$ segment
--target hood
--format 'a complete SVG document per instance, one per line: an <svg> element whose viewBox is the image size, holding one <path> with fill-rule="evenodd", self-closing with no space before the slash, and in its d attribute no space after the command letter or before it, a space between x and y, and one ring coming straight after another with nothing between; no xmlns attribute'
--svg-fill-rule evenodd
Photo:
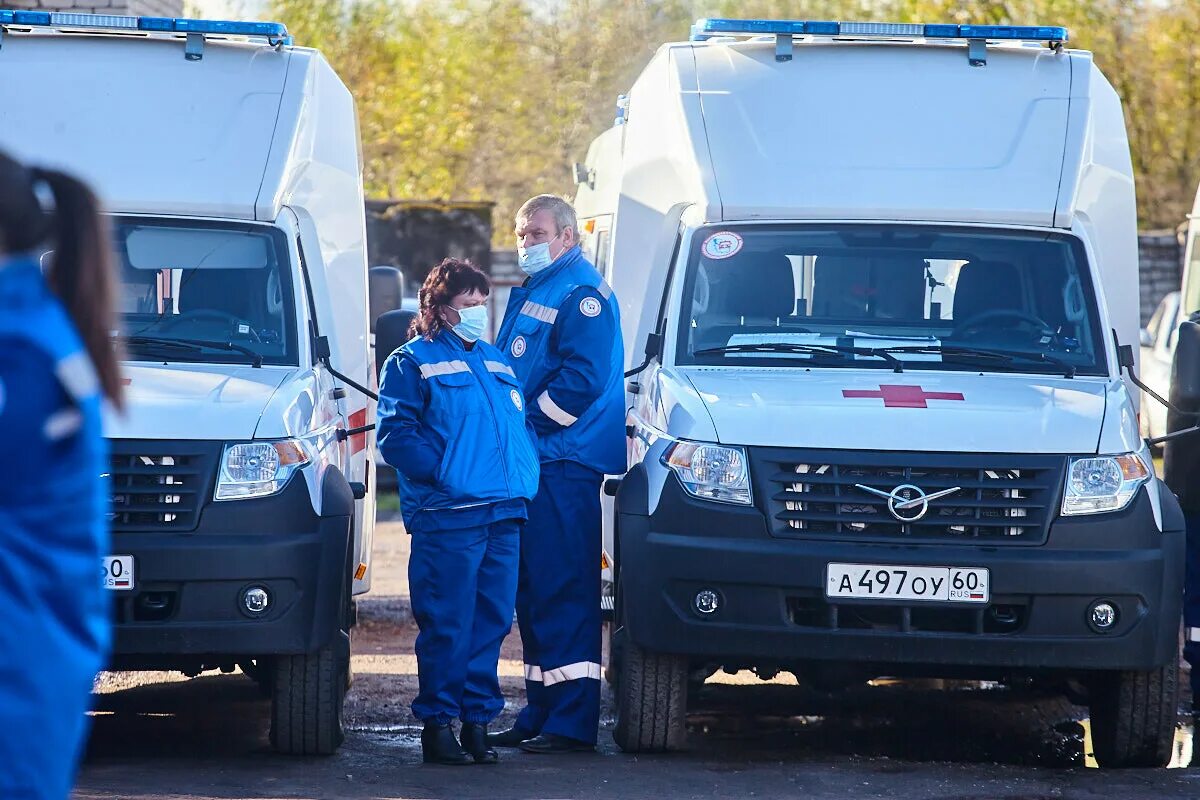
<svg viewBox="0 0 1200 800"><path fill-rule="evenodd" d="M680 370L695 388L713 421L719 442L739 445L911 451L1041 453L1096 453L1105 414L1108 381L1054 376L954 374L911 371L901 374L883 371L684 368Z"/></svg>
<svg viewBox="0 0 1200 800"><path fill-rule="evenodd" d="M124 415L110 414L106 420L105 431L110 438L222 440L247 440L253 438L264 410L279 387L294 370L286 368L256 368L224 364L151 364L128 363L124 365L126 408Z"/></svg>

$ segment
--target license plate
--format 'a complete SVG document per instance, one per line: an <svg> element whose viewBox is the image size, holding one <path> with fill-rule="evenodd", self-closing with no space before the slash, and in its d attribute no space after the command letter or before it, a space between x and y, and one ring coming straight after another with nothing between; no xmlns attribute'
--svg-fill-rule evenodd
<svg viewBox="0 0 1200 800"><path fill-rule="evenodd" d="M103 581L105 588L117 591L128 591L133 589L135 584L134 559L132 555L111 555L105 557L102 562L102 569Z"/></svg>
<svg viewBox="0 0 1200 800"><path fill-rule="evenodd" d="M908 566L829 563L827 573L826 594L828 598L874 599L987 604L990 598L989 571L983 568Z"/></svg>

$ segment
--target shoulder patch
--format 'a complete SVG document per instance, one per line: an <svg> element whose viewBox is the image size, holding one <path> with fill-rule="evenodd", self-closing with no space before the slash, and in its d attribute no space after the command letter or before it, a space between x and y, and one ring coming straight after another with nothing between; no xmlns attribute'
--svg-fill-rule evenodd
<svg viewBox="0 0 1200 800"><path fill-rule="evenodd" d="M579 309L582 314L587 317L597 317L602 312L603 308L601 301L594 297L585 297L580 301Z"/></svg>

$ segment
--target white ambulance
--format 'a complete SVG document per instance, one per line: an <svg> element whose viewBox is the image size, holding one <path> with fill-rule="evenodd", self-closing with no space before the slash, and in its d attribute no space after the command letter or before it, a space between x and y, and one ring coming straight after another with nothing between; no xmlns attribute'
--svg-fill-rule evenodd
<svg viewBox="0 0 1200 800"><path fill-rule="evenodd" d="M792 671L803 680L828 688L882 676L938 676L1036 683L1088 698L1096 757L1104 766L1165 765L1174 738L1184 523L1176 500L1157 478L1137 425L1137 398L1121 375L1139 341L1134 185L1121 104L1089 53L1067 49L1062 28L711 19L698 22L691 42L663 45L619 105L617 125L597 139L578 173L580 223L620 302L629 363L628 473L617 488L611 552L616 562L615 665L618 745L632 752L682 747L688 690L717 670Z"/></svg>
<svg viewBox="0 0 1200 800"><path fill-rule="evenodd" d="M119 282L117 338L125 350L128 411L106 421L112 456L111 556L102 564L116 620L112 669L232 670L239 665L273 697L271 743L282 753L331 753L342 743L341 705L348 683L353 596L369 589L374 507L373 439L362 429L374 422L374 402L365 394L375 377L369 339L364 209L355 107L350 94L318 51L293 46L283 25L3 10L0 16L0 147L23 160L76 173L95 187L109 213Z"/></svg>

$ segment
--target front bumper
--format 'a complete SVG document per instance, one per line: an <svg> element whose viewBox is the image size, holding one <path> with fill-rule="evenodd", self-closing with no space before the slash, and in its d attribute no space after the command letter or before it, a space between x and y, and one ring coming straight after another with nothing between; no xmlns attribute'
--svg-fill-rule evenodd
<svg viewBox="0 0 1200 800"><path fill-rule="evenodd" d="M1159 482L1150 485L1122 512L1054 521L1045 543L1038 546L973 546L956 543L920 544L791 539L770 537L763 511L692 500L670 476L652 515L647 513L649 492L645 466L639 465L624 479L618 496L619 606L628 636L641 647L721 664L786 664L810 661L843 661L985 673L1031 669L1152 669L1175 657L1181 605L1185 540L1183 519L1175 498ZM825 571L830 562L894 565L984 567L990 570L992 600L984 609L942 603L826 602ZM1120 620L1111 632L1095 633L1086 620L1090 604L1103 598L1118 606ZM692 599L704 588L719 593L719 612L706 616L693 609ZM1160 493L1164 531L1156 524L1149 493Z"/></svg>
<svg viewBox="0 0 1200 800"><path fill-rule="evenodd" d="M131 554L135 560L135 590L113 593L114 623L113 666L127 668L169 667L180 655L218 661L219 657L309 653L327 644L345 624L348 544L350 535L349 505L325 502L324 507L346 512L317 517L304 481L297 477L276 497L206 504L194 532L117 532L112 535L109 551L115 555ZM241 593L253 585L267 588L271 603L262 615L252 616L242 608ZM341 475L327 476L333 484Z"/></svg>

